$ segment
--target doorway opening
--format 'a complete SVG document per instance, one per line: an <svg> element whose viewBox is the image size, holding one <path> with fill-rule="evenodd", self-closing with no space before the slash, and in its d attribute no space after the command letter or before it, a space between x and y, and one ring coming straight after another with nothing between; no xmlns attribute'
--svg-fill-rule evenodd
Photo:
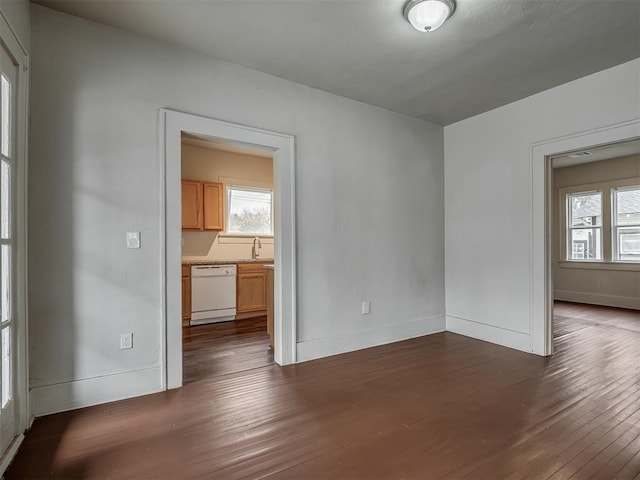
<svg viewBox="0 0 640 480"><path fill-rule="evenodd" d="M182 272L183 374L184 383L269 365L273 363L274 336L273 305L273 271L275 234L274 219L273 151L249 145L227 144L193 134L183 133L181 146Z"/></svg>
<svg viewBox="0 0 640 480"><path fill-rule="evenodd" d="M531 146L531 205L532 209L531 220L530 281L530 352L545 356L554 354L553 324L554 282L553 274L554 262L554 235L553 220L554 216L553 159L561 156L640 140L640 118L618 124L607 126L584 132L537 143Z"/></svg>
<svg viewBox="0 0 640 480"><path fill-rule="evenodd" d="M615 319L620 318L620 328L626 325L624 318L631 316L631 312L616 314L615 310L603 307L632 310L640 310L640 139L631 140L593 147L587 147L551 157L550 228L551 232L553 301L553 337L555 341L581 328L601 322L612 328L616 327Z"/></svg>
<svg viewBox="0 0 640 480"><path fill-rule="evenodd" d="M164 256L164 358L165 388L177 388L183 384L183 322L187 321L186 308L183 302L184 275L190 273L190 295L184 290L184 297L191 300L189 326L204 325L199 331L216 330L214 338L224 338L230 327L217 321L248 321L252 318L256 329L266 328L266 312L264 298L268 278L272 274L273 298L273 361L281 366L296 362L296 295L294 142L292 136L253 128L189 114L162 109L160 113L160 139L164 187L162 222L165 230ZM255 163L237 178L219 171L204 179L187 179L182 175L193 176L203 163L196 158L187 165L183 165L183 150L205 150L217 151L218 156L249 155ZM267 159L272 162L271 175L272 185L255 178L257 165L265 170ZM185 195L196 207L185 210L183 206ZM271 263L273 270L269 274L265 266ZM264 206L271 200L271 213ZM192 263L201 265L183 265L183 260ZM268 346L269 335L262 336ZM248 215L243 215L244 206L248 208ZM219 297L212 300L212 290ZM184 222L191 227L183 230ZM210 202L205 206L205 195Z"/></svg>

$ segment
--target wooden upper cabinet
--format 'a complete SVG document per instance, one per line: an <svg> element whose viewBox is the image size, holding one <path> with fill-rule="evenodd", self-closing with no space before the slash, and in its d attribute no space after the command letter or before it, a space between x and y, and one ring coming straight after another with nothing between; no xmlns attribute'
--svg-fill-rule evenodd
<svg viewBox="0 0 640 480"><path fill-rule="evenodd" d="M182 229L192 229L201 230L203 227L203 217L202 213L203 201L203 186L202 182L183 180L182 183Z"/></svg>
<svg viewBox="0 0 640 480"><path fill-rule="evenodd" d="M219 183L194 181L190 180L182 180L182 230L215 230L219 231L224 230L223 197L223 184Z"/></svg>
<svg viewBox="0 0 640 480"><path fill-rule="evenodd" d="M203 184L204 206L204 230L224 230L223 197L223 185L220 183L215 183L205 182Z"/></svg>

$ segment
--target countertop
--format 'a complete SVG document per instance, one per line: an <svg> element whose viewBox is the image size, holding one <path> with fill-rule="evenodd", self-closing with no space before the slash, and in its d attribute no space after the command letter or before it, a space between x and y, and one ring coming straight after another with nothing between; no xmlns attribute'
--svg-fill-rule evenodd
<svg viewBox="0 0 640 480"><path fill-rule="evenodd" d="M224 265L228 264L249 263L271 263L275 260L272 258L259 258L254 260L252 259L240 259L218 260L182 260L182 265Z"/></svg>

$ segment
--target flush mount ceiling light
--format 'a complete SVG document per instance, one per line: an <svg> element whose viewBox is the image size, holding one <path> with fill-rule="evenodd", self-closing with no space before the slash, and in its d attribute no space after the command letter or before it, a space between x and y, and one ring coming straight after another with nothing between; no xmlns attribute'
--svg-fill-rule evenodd
<svg viewBox="0 0 640 480"><path fill-rule="evenodd" d="M405 5L403 11L404 16L416 30L423 32L430 32L435 30L444 24L447 19L452 15L455 9L455 0L409 0Z"/></svg>

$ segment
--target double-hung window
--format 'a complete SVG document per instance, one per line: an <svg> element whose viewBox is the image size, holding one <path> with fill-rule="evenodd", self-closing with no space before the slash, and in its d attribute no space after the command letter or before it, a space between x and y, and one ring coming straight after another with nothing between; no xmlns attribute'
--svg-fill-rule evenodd
<svg viewBox="0 0 640 480"><path fill-rule="evenodd" d="M629 178L624 180L610 181L583 186L567 187L560 190L560 198L563 206L561 214L564 220L564 247L563 261L568 262L594 262L608 264L607 268L636 268L631 266L620 265L616 267L612 264L640 263L640 178Z"/></svg>
<svg viewBox="0 0 640 480"><path fill-rule="evenodd" d="M593 192L581 192L568 194L567 199L568 223L567 232L568 248L567 252L569 260L602 260L602 216L602 191Z"/></svg>
<svg viewBox="0 0 640 480"><path fill-rule="evenodd" d="M640 261L640 186L633 186L629 187L620 187L613 190L613 235L614 259L618 261Z"/></svg>

